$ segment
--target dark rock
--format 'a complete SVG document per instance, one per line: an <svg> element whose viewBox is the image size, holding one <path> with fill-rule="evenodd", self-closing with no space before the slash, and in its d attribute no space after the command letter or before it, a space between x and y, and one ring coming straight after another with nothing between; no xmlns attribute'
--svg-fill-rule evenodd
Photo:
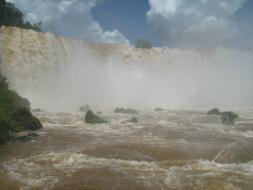
<svg viewBox="0 0 253 190"><path fill-rule="evenodd" d="M81 112L86 112L90 110L90 109L89 105L83 105L85 106L81 106L79 110Z"/></svg>
<svg viewBox="0 0 253 190"><path fill-rule="evenodd" d="M20 98L19 103L21 108L22 107L23 107L30 111L31 109L31 105L28 99L21 97Z"/></svg>
<svg viewBox="0 0 253 190"><path fill-rule="evenodd" d="M29 141L33 138L31 137L36 137L40 136L38 134L33 132L29 130L25 131L23 131L18 133L12 134L12 138L14 141L25 142Z"/></svg>
<svg viewBox="0 0 253 190"><path fill-rule="evenodd" d="M115 108L114 112L117 113L123 113L125 109L123 108Z"/></svg>
<svg viewBox="0 0 253 190"><path fill-rule="evenodd" d="M155 111L166 111L164 109L160 108L155 108Z"/></svg>
<svg viewBox="0 0 253 190"><path fill-rule="evenodd" d="M138 111L134 109L130 108L125 108L127 109L123 108L117 108L113 111L116 113L131 114L138 114Z"/></svg>
<svg viewBox="0 0 253 190"><path fill-rule="evenodd" d="M40 136L36 133L31 133L27 135L30 137L36 137Z"/></svg>
<svg viewBox="0 0 253 190"><path fill-rule="evenodd" d="M23 142L27 142L31 140L32 139L28 136L19 136L14 139L16 141Z"/></svg>
<svg viewBox="0 0 253 190"><path fill-rule="evenodd" d="M220 109L215 108L210 110L206 113L209 115L219 115L222 113L218 110Z"/></svg>
<svg viewBox="0 0 253 190"><path fill-rule="evenodd" d="M36 108L31 110L34 112L44 112L45 110L38 108Z"/></svg>
<svg viewBox="0 0 253 190"><path fill-rule="evenodd" d="M136 117L132 117L129 121L130 122L135 123L139 122L138 121Z"/></svg>
<svg viewBox="0 0 253 190"><path fill-rule="evenodd" d="M90 110L88 110L85 116L85 122L88 123L93 123L91 124L100 123L107 123L107 121L101 118L97 115L95 114Z"/></svg>
<svg viewBox="0 0 253 190"><path fill-rule="evenodd" d="M42 127L42 125L40 121L35 117L25 108L20 108L16 110L15 110L13 114L12 113L12 118L18 125L23 127L24 128L28 130L34 130L41 129Z"/></svg>
<svg viewBox="0 0 253 190"><path fill-rule="evenodd" d="M0 120L0 145L5 143L10 139L10 135L8 130L4 127L4 124L3 126Z"/></svg>
<svg viewBox="0 0 253 190"><path fill-rule="evenodd" d="M221 120L224 125L229 125L234 124L234 120L239 117L238 115L230 111L226 111L228 112L221 112Z"/></svg>

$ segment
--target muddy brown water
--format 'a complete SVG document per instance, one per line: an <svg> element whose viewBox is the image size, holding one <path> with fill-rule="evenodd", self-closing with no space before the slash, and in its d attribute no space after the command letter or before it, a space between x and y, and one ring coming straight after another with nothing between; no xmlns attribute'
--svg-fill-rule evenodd
<svg viewBox="0 0 253 190"><path fill-rule="evenodd" d="M216 189L223 190L253 190L253 109L246 109L238 112L240 117L233 126L221 125L219 116L208 116L204 112L182 111L143 112L137 116L139 123L129 123L130 115L118 114L107 112L103 116L111 122L104 124L85 124L81 113L55 113L47 112L35 113L42 122L45 128L38 132L39 137L33 137L33 141L22 143L10 143L0 147L0 190L37 190L41 189L64 190L112 190L116 189L129 190L175 190L179 189L186 190L212 190Z"/></svg>

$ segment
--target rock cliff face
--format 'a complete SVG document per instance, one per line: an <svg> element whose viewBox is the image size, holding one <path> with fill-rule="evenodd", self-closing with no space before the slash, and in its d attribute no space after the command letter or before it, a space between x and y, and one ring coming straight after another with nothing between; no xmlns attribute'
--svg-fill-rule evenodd
<svg viewBox="0 0 253 190"><path fill-rule="evenodd" d="M1 63L0 68L4 76L6 76L11 87L16 90L22 95L26 95L26 89L31 88L36 89L40 81L53 76L60 72L65 70L77 62L83 64L92 63L96 62L98 64L105 65L109 63L113 60L119 64L141 67L139 65L149 65L152 71L159 67L162 72L165 70L168 71L164 76L170 75L174 70L182 70L181 75L186 75L190 72L186 68L191 68L190 71L199 70L198 74L193 72L189 74L195 77L199 74L204 75L203 69L203 65L209 65L204 70L211 70L212 75L216 73L214 67L218 68L227 69L224 63L237 62L244 62L246 70L253 68L249 65L253 59L252 52L232 49L216 48L218 49L174 49L164 48L138 49L126 45L118 44L94 44L81 41L64 38L47 33L36 32L32 30L28 30L12 27L2 27L0 30L0 57ZM232 69L237 70L235 64L231 64ZM176 78L170 78L169 80L180 81ZM170 76L178 76L177 71ZM137 76L136 71L133 75ZM248 75L251 73L245 73ZM157 76L161 76L159 73Z"/></svg>

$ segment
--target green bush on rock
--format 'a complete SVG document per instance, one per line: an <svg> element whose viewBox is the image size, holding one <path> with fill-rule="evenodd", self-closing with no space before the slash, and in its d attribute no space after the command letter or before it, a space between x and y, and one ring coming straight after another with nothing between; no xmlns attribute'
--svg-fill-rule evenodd
<svg viewBox="0 0 253 190"><path fill-rule="evenodd" d="M221 112L221 120L224 125L229 125L234 124L234 120L239 117L238 115L230 111L226 111L228 112Z"/></svg>
<svg viewBox="0 0 253 190"><path fill-rule="evenodd" d="M215 108L210 110L207 112L207 115L220 115L222 124L227 125L229 125L234 124L234 120L237 118L238 118L240 117L236 114L230 111L220 112L219 109Z"/></svg>
<svg viewBox="0 0 253 190"><path fill-rule="evenodd" d="M132 123L137 123L138 121L136 117L133 117L128 121Z"/></svg>
<svg viewBox="0 0 253 190"><path fill-rule="evenodd" d="M99 123L106 123L108 122L97 115L95 114L90 110L86 112L85 118L85 122L88 123L94 124Z"/></svg>
<svg viewBox="0 0 253 190"><path fill-rule="evenodd" d="M14 135L12 134L26 130L34 130L42 128L42 126L39 120L33 116L30 112L30 104L28 100L19 96L16 92L13 91L8 89L8 85L5 78L0 75L0 144L2 144L6 142L11 139Z"/></svg>
<svg viewBox="0 0 253 190"><path fill-rule="evenodd" d="M42 128L42 125L39 120L32 115L26 108L20 108L16 110L15 110L13 114L12 115L12 120L13 120L19 125L23 127L27 130L36 130Z"/></svg>
<svg viewBox="0 0 253 190"><path fill-rule="evenodd" d="M137 48L150 49L152 48L152 46L151 42L148 41L142 38L139 38L136 43L135 47Z"/></svg>

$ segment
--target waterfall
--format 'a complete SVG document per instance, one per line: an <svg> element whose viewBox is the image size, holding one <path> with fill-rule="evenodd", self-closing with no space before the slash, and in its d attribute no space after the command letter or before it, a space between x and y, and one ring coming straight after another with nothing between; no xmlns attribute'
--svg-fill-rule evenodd
<svg viewBox="0 0 253 190"><path fill-rule="evenodd" d="M164 48L138 49L124 44L98 44L77 40L69 39L51 34L11 27L1 27L0 32L0 57L1 63L0 67L3 75L7 77L10 86L24 96L30 99L34 106L47 107L62 107L67 108L89 103L96 107L112 107L117 105L150 108L154 106L159 106L173 108L180 108L218 106L226 106L230 105L237 106L253 105L253 89L252 85L253 79L253 53L249 50L227 49L223 48L209 49L176 49Z"/></svg>

